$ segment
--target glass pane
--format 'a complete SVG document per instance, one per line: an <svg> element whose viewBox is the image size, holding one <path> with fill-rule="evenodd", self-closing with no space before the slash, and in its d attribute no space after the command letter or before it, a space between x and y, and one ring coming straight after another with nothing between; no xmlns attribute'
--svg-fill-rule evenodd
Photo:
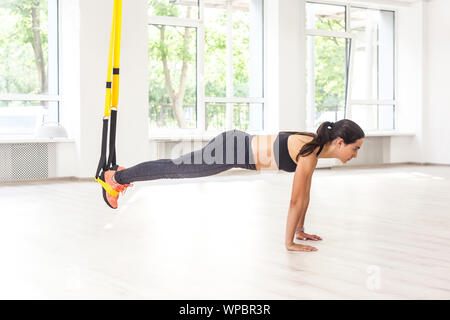
<svg viewBox="0 0 450 320"><path fill-rule="evenodd" d="M360 125L363 130L368 131L378 130L377 121L377 105L351 105L351 115L350 119L354 121Z"/></svg>
<svg viewBox="0 0 450 320"><path fill-rule="evenodd" d="M342 38L315 36L307 36L307 61L306 71L307 99L307 113L308 119L312 118L313 126L316 127L324 121L334 121L344 117L345 95L345 83L346 53L347 49L346 44L346 40Z"/></svg>
<svg viewBox="0 0 450 320"><path fill-rule="evenodd" d="M380 11L380 15L378 49L379 59L378 57L379 69L379 76L378 80L379 88L379 99L395 99L394 90L395 86L394 79L395 44L394 35L394 12L388 11Z"/></svg>
<svg viewBox="0 0 450 320"><path fill-rule="evenodd" d="M243 131L252 130L263 130L263 104L259 103L237 103L233 105L233 128L238 129Z"/></svg>
<svg viewBox="0 0 450 320"><path fill-rule="evenodd" d="M226 126L226 104L224 103L206 103L206 130L225 130Z"/></svg>
<svg viewBox="0 0 450 320"><path fill-rule="evenodd" d="M351 8L351 31L354 37L353 47L354 53L353 62L352 85L352 99L394 99L394 13L389 11L383 11L371 9L357 8Z"/></svg>
<svg viewBox="0 0 450 320"><path fill-rule="evenodd" d="M382 130L394 130L395 128L395 123L394 125L395 117L395 106L393 105L380 105L379 108L379 129Z"/></svg>
<svg viewBox="0 0 450 320"><path fill-rule="evenodd" d="M322 4L312 3L306 3L306 27L309 29L316 29L332 31L336 31L345 32L346 28L345 21L346 7L344 6Z"/></svg>
<svg viewBox="0 0 450 320"><path fill-rule="evenodd" d="M235 2L232 13L233 25L233 40L232 44L233 50L233 97L263 97L263 1L261 0Z"/></svg>
<svg viewBox="0 0 450 320"><path fill-rule="evenodd" d="M198 1L192 0L149 0L148 13L149 16L165 16L185 18L192 19L198 19Z"/></svg>
<svg viewBox="0 0 450 320"><path fill-rule="evenodd" d="M57 67L58 63L57 50L57 40L58 36L57 23L57 0L26 0L22 1L0 1L0 94L10 93L23 94L58 94L58 88Z"/></svg>
<svg viewBox="0 0 450 320"><path fill-rule="evenodd" d="M232 111L233 122L232 123L232 128L245 131L250 130L263 130L263 125L264 121L263 116L263 103L206 103L206 130L226 130L226 108L228 104Z"/></svg>
<svg viewBox="0 0 450 320"><path fill-rule="evenodd" d="M263 0L241 0L237 1L217 0L205 0L205 94L209 97L263 97Z"/></svg>
<svg viewBox="0 0 450 320"><path fill-rule="evenodd" d="M0 135L33 135L37 127L41 126L44 123L58 123L58 117L59 103L56 101L0 101Z"/></svg>
<svg viewBox="0 0 450 320"><path fill-rule="evenodd" d="M204 73L205 95L208 97L226 97L227 95L226 89L227 77L226 62L227 64L227 13L223 6L214 6L208 1L206 1L204 10L205 14L205 68Z"/></svg>
<svg viewBox="0 0 450 320"><path fill-rule="evenodd" d="M196 106L197 98L196 70L197 68L196 55L197 51L196 46L196 28L155 25L148 26L149 34L149 107L150 127L157 128L196 128L197 110Z"/></svg>

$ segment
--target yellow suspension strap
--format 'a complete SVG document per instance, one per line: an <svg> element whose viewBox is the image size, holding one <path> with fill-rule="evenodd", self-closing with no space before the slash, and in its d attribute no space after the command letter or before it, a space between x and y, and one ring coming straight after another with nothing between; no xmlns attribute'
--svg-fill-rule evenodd
<svg viewBox="0 0 450 320"><path fill-rule="evenodd" d="M119 73L120 51L121 29L122 0L114 0L112 25L111 30L109 50L108 66L106 86L105 106L102 135L101 154L96 173L95 179L107 192L113 196L119 195L112 187L105 183L103 175L106 170L117 170L115 145L117 114L119 91ZM108 162L106 159L108 131L108 124L110 124L109 151ZM109 121L111 117L111 122Z"/></svg>
<svg viewBox="0 0 450 320"><path fill-rule="evenodd" d="M116 12L115 30L114 41L113 63L113 67L112 96L111 119L110 135L109 156L107 166L111 166L117 169L115 144L116 136L117 110L118 112L119 86L119 69L120 57L121 35L121 22L122 4L122 0L115 0Z"/></svg>

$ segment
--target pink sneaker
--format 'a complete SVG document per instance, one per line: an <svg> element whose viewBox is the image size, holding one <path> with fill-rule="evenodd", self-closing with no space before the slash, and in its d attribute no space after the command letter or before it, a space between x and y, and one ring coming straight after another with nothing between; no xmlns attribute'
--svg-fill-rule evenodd
<svg viewBox="0 0 450 320"><path fill-rule="evenodd" d="M123 185L113 181L113 177L116 172L115 170L108 170L102 173L100 177L107 185L108 191L102 187L102 191L104 200L108 206L114 209L118 208L118 200L120 193L125 193L127 188L133 186L133 184L125 184ZM123 167L118 167L116 171L120 171L126 169Z"/></svg>

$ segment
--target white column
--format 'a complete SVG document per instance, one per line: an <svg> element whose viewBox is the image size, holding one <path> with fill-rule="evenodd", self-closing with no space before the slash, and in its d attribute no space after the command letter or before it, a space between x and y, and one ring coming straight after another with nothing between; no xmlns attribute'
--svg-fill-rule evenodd
<svg viewBox="0 0 450 320"><path fill-rule="evenodd" d="M81 133L80 116L81 114L80 105L80 5L79 0L64 0L59 2L60 8L60 46L59 50L60 54L60 95L61 99L60 108L60 123L66 128L69 138L74 139L75 143L71 149L69 144L60 144L58 147L58 163L63 164L64 169L58 167L58 176L78 176L80 165L80 137Z"/></svg>
<svg viewBox="0 0 450 320"><path fill-rule="evenodd" d="M264 131L271 133L277 132L279 128L279 85L279 72L278 68L279 64L279 52L278 48L279 40L279 5L278 0L264 0L264 22L265 24L264 29L265 33L264 40L265 40L264 47L265 52L264 63L265 70L264 79L264 93L266 102L264 106Z"/></svg>
<svg viewBox="0 0 450 320"><path fill-rule="evenodd" d="M307 113L306 111L307 122L306 126L308 130L312 131L314 127L315 113L315 37L310 36L307 37L308 45L307 43L308 53L307 55L308 59L307 63L308 65L308 69L307 96L308 100L307 103ZM307 29L314 29L314 20L315 14L313 9L308 12L308 24ZM312 9L314 6L311 6Z"/></svg>
<svg viewBox="0 0 450 320"><path fill-rule="evenodd" d="M259 98L263 96L263 16L263 2L260 0L249 0L249 14L250 32L249 37L250 47L249 78L249 93L250 97L257 97ZM255 104L249 103L249 130L262 130L263 110L261 104Z"/></svg>
<svg viewBox="0 0 450 320"><path fill-rule="evenodd" d="M48 80L48 95L58 95L58 0L49 0L48 3L48 66L47 74ZM49 117L47 117L46 122L49 123L49 122L56 123L58 122L58 102L49 102L49 106L48 113Z"/></svg>
<svg viewBox="0 0 450 320"><path fill-rule="evenodd" d="M233 86L233 44L233 37L232 6L232 0L226 0L227 12L227 30L226 53L227 60L226 79L226 97L229 98L233 97L234 93ZM233 125L233 103L226 103L226 130L232 129Z"/></svg>
<svg viewBox="0 0 450 320"><path fill-rule="evenodd" d="M305 0L279 0L279 40L278 44L279 52L279 130L305 130L306 111L305 104L305 10Z"/></svg>
<svg viewBox="0 0 450 320"><path fill-rule="evenodd" d="M378 40L379 48L379 70L378 85L379 95L378 99L383 100L387 99L390 100L394 99L394 43L394 15L392 12L382 11L380 12L379 35L379 42ZM379 110L379 121L380 129L393 129L393 114L390 108L386 112L382 106Z"/></svg>

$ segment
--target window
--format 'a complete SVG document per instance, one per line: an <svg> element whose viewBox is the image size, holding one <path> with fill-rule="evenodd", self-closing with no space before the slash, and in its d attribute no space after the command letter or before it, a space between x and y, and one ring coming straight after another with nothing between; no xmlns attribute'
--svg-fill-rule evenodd
<svg viewBox="0 0 450 320"><path fill-rule="evenodd" d="M35 129L43 123L59 123L59 101L58 68L58 0L10 0L0 2L0 62L0 114L0 135L10 135L31 136L35 134Z"/></svg>
<svg viewBox="0 0 450 320"><path fill-rule="evenodd" d="M149 120L152 133L201 133L207 131L211 132L232 129L263 131L264 96L263 91L263 0L149 0Z"/></svg>
<svg viewBox="0 0 450 320"><path fill-rule="evenodd" d="M344 118L352 119L360 125L365 131L389 130L396 130L395 71L395 12L383 10L326 3L307 2L306 7L306 38L307 58L306 62L307 78L307 125L309 129L317 128L320 123L327 120L334 121Z"/></svg>

